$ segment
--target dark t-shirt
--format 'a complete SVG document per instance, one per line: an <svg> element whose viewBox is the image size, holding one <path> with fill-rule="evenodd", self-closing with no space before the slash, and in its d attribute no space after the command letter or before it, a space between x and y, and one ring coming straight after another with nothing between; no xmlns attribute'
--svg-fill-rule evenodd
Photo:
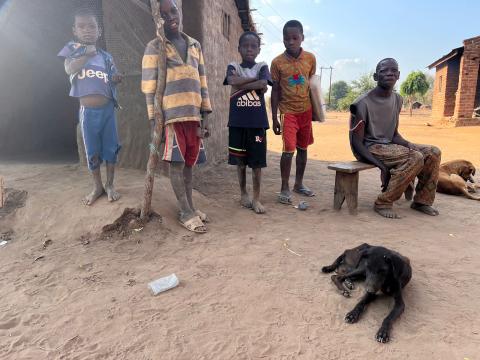
<svg viewBox="0 0 480 360"><path fill-rule="evenodd" d="M261 128L268 129L269 125L268 120L265 103L264 94L259 91L253 90L245 90L235 89L232 85L232 90L230 98L230 109L228 127L255 128ZM232 63L228 65L224 85L228 85L227 78L234 74L243 77L251 77L260 80L266 80L271 85L271 78L268 66L264 63L243 64Z"/></svg>
<svg viewBox="0 0 480 360"><path fill-rule="evenodd" d="M399 115L403 104L403 100L401 96L395 92L388 97L382 97L376 96L372 90L357 98L350 107L352 116L351 121L350 140L356 128L362 125L361 122L363 122L364 129L364 145L367 147L377 144L391 144L399 123ZM359 155L354 152L354 154L359 160Z"/></svg>

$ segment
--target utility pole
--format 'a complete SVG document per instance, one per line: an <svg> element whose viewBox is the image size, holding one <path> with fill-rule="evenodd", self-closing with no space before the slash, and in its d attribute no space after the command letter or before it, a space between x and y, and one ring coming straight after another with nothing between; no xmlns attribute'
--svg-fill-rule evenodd
<svg viewBox="0 0 480 360"><path fill-rule="evenodd" d="M330 107L331 103L331 91L332 85L333 67L331 66L329 67L321 67L320 70L320 76L322 79L323 71L324 70L330 70L329 91L329 95L328 104Z"/></svg>
<svg viewBox="0 0 480 360"><path fill-rule="evenodd" d="M330 77L329 94L329 106L331 106L331 96L332 80L333 68L334 67L330 66Z"/></svg>

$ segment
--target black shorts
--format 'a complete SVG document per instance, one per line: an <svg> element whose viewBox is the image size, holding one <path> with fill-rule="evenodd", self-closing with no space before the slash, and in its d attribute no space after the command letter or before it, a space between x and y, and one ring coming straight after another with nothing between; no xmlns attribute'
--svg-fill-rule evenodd
<svg viewBox="0 0 480 360"><path fill-rule="evenodd" d="M266 130L262 128L249 128L229 127L229 165L247 165L251 168L263 168L267 166L266 159L267 147Z"/></svg>

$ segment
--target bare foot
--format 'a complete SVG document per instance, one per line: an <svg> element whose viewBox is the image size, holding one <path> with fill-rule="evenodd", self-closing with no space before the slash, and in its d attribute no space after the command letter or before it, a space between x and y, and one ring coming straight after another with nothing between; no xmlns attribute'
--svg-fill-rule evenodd
<svg viewBox="0 0 480 360"><path fill-rule="evenodd" d="M420 204L418 203L412 203L411 206L412 209L416 210L428 215L433 216L438 216L439 214L438 210L434 209L432 206Z"/></svg>
<svg viewBox="0 0 480 360"><path fill-rule="evenodd" d="M245 193L241 195L241 201L240 199L241 206L242 206L248 209L252 209L253 206L252 201L249 196L248 193Z"/></svg>
<svg viewBox="0 0 480 360"><path fill-rule="evenodd" d="M113 186L106 186L105 188L106 194L107 192L108 201L111 202L119 200L121 196L118 192L116 192Z"/></svg>
<svg viewBox="0 0 480 360"><path fill-rule="evenodd" d="M266 211L263 205L258 201L254 200L252 203L252 208L255 212L257 214L264 214Z"/></svg>
<svg viewBox="0 0 480 360"><path fill-rule="evenodd" d="M83 204L87 206L89 206L93 205L94 202L103 195L105 194L105 192L104 188L95 188L92 192L83 199Z"/></svg>
<svg viewBox="0 0 480 360"><path fill-rule="evenodd" d="M374 207L375 212L384 217L390 219L399 219L401 218L397 213L393 211L393 209L384 208L380 208Z"/></svg>

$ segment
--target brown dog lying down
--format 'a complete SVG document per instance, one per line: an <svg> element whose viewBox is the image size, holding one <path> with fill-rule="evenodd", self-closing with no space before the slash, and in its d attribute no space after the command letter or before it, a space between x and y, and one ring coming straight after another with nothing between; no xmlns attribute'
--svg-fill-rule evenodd
<svg viewBox="0 0 480 360"><path fill-rule="evenodd" d="M393 323L403 312L405 307L402 296L402 290L412 277L412 271L409 259L396 252L380 246L371 246L365 243L355 248L347 250L336 259L333 264L322 268L322 272L326 273L337 272L331 278L336 286L344 296L349 297L350 293L354 286L353 282L357 280L365 280L365 294L353 310L346 315L345 320L348 323L356 323L368 304L374 301L379 291L388 296L392 296L394 300L394 306L390 313L384 320L376 335L377 342L387 343L390 339L390 333Z"/></svg>
<svg viewBox="0 0 480 360"><path fill-rule="evenodd" d="M439 175L439 179L437 188L437 192L452 195L463 195L470 199L476 200L480 200L480 196L475 196L470 193L475 193L480 186L476 185L473 177L475 174L476 170L471 162L464 160L454 160L443 164L440 166Z"/></svg>

